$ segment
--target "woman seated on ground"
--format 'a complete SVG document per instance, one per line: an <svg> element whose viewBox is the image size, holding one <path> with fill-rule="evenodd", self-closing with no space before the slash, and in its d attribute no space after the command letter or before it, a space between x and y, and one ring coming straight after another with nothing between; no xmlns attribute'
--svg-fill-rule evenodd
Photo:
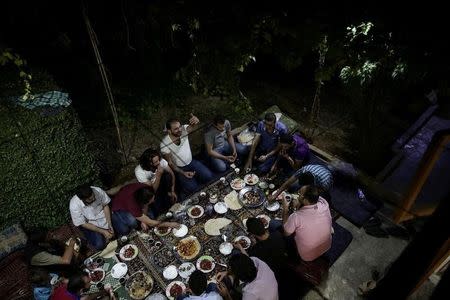
<svg viewBox="0 0 450 300"><path fill-rule="evenodd" d="M85 252L84 246L82 250L80 241L75 238L69 239L68 245L63 244L63 242L55 240L51 240L47 241L46 238L47 232L43 230L34 230L28 234L28 240L25 251L28 262L31 266L44 268L48 271L68 276L78 270L77 266L82 259L80 253L80 252Z"/></svg>
<svg viewBox="0 0 450 300"><path fill-rule="evenodd" d="M156 213L159 214L168 210L169 207L177 201L177 196L175 190L175 176L167 161L161 157L159 151L150 148L145 150L141 156L139 165L135 169L135 175L138 182L146 184L152 187L156 195L156 200L153 206Z"/></svg>

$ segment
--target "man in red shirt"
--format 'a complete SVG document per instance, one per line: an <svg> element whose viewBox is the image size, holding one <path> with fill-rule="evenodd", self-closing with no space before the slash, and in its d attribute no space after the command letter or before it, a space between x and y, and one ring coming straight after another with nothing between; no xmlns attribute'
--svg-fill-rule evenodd
<svg viewBox="0 0 450 300"><path fill-rule="evenodd" d="M52 294L50 300L87 300L96 299L103 296L102 300L103 299L115 299L114 294L109 291L111 290L103 290L99 292L87 295L80 297L84 289L89 289L91 284L90 283L90 277L85 273L79 273L63 281L60 286L55 289Z"/></svg>
<svg viewBox="0 0 450 300"><path fill-rule="evenodd" d="M112 220L115 231L120 235L126 235L133 229L138 228L138 222L140 222L141 229L145 231L151 226L158 227L165 227L178 228L179 224L175 222L165 222L154 220L154 217L149 209L149 205L155 201L155 195L152 188L143 183L133 183L125 186L118 192L112 201Z"/></svg>

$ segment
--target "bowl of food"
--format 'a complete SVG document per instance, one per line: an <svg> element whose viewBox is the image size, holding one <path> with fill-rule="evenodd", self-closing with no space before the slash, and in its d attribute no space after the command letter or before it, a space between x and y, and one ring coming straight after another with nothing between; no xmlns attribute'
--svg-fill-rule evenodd
<svg viewBox="0 0 450 300"><path fill-rule="evenodd" d="M215 267L215 263L213 257L206 255L199 257L196 263L196 265L197 269L204 273L208 273L212 271Z"/></svg>
<svg viewBox="0 0 450 300"><path fill-rule="evenodd" d="M171 300L175 299L180 295L181 295L185 292L186 288L185 284L183 282L179 281L174 281L168 284L166 290L166 296Z"/></svg>
<svg viewBox="0 0 450 300"><path fill-rule="evenodd" d="M171 230L171 228L167 227L155 227L154 229L154 233L158 236L165 236L169 234Z"/></svg>
<svg viewBox="0 0 450 300"><path fill-rule="evenodd" d="M129 294L130 298L137 300L143 299L149 295L153 288L154 283L153 279L150 275L143 271L138 271L131 275L126 282L125 287Z"/></svg>
<svg viewBox="0 0 450 300"><path fill-rule="evenodd" d="M264 214L262 214L255 217L258 218L262 221L262 222L265 228L267 229L269 226L269 225L271 218L268 216Z"/></svg>
<svg viewBox="0 0 450 300"><path fill-rule="evenodd" d="M123 246L120 251L119 254L120 259L124 261L128 261L132 260L137 257L138 253L138 249L136 245L132 244L128 244L128 245Z"/></svg>
<svg viewBox="0 0 450 300"><path fill-rule="evenodd" d="M101 268L97 268L89 272L89 276L92 284L96 284L102 281L105 277L105 271Z"/></svg>
<svg viewBox="0 0 450 300"><path fill-rule="evenodd" d="M230 184L231 188L235 190L240 190L244 188L245 186L245 181L243 179L239 178L236 178L232 180Z"/></svg>
<svg viewBox="0 0 450 300"><path fill-rule="evenodd" d="M251 244L251 239L246 236L239 236L234 239L235 244L236 243L239 243L242 247L243 249L247 249L249 248Z"/></svg>
<svg viewBox="0 0 450 300"><path fill-rule="evenodd" d="M255 174L248 174L244 176L244 181L246 185L254 185L258 183L259 181L259 177Z"/></svg>
<svg viewBox="0 0 450 300"><path fill-rule="evenodd" d="M264 205L265 207L268 211L273 212L278 211L276 210L280 209L280 205L279 202L276 201L271 203L267 202Z"/></svg>
<svg viewBox="0 0 450 300"><path fill-rule="evenodd" d="M263 204L266 200L265 196L263 191L257 187L252 186L254 187L246 187L242 189L239 193L239 200L241 204L245 207L250 208L255 208Z"/></svg>
<svg viewBox="0 0 450 300"><path fill-rule="evenodd" d="M260 181L262 182L259 182L258 186L262 189L267 189L268 187L268 183L264 181Z"/></svg>
<svg viewBox="0 0 450 300"><path fill-rule="evenodd" d="M204 208L202 206L198 205L195 205L190 208L189 208L187 212L188 216L195 219L198 218L202 217L204 213Z"/></svg>
<svg viewBox="0 0 450 300"><path fill-rule="evenodd" d="M191 260L195 258L200 252L201 248L200 244L198 240L195 236L189 236L183 239L182 239L177 243L176 250L181 259L186 260Z"/></svg>

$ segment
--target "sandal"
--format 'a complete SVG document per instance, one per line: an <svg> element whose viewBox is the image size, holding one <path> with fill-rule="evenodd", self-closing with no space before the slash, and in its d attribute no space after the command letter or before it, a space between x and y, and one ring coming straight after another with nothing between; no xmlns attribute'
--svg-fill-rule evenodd
<svg viewBox="0 0 450 300"><path fill-rule="evenodd" d="M372 280L368 280L370 281L363 282L358 288L358 295L360 296L364 296L368 294L369 292L375 288L377 284L376 281Z"/></svg>

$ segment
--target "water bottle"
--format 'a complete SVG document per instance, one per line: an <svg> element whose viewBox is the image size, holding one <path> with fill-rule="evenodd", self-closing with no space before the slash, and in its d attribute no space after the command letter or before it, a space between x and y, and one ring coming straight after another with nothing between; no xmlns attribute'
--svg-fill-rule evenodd
<svg viewBox="0 0 450 300"><path fill-rule="evenodd" d="M364 201L365 199L366 198L364 193L363 192L360 188L358 188L357 192L358 194L358 199L359 197L360 201Z"/></svg>

